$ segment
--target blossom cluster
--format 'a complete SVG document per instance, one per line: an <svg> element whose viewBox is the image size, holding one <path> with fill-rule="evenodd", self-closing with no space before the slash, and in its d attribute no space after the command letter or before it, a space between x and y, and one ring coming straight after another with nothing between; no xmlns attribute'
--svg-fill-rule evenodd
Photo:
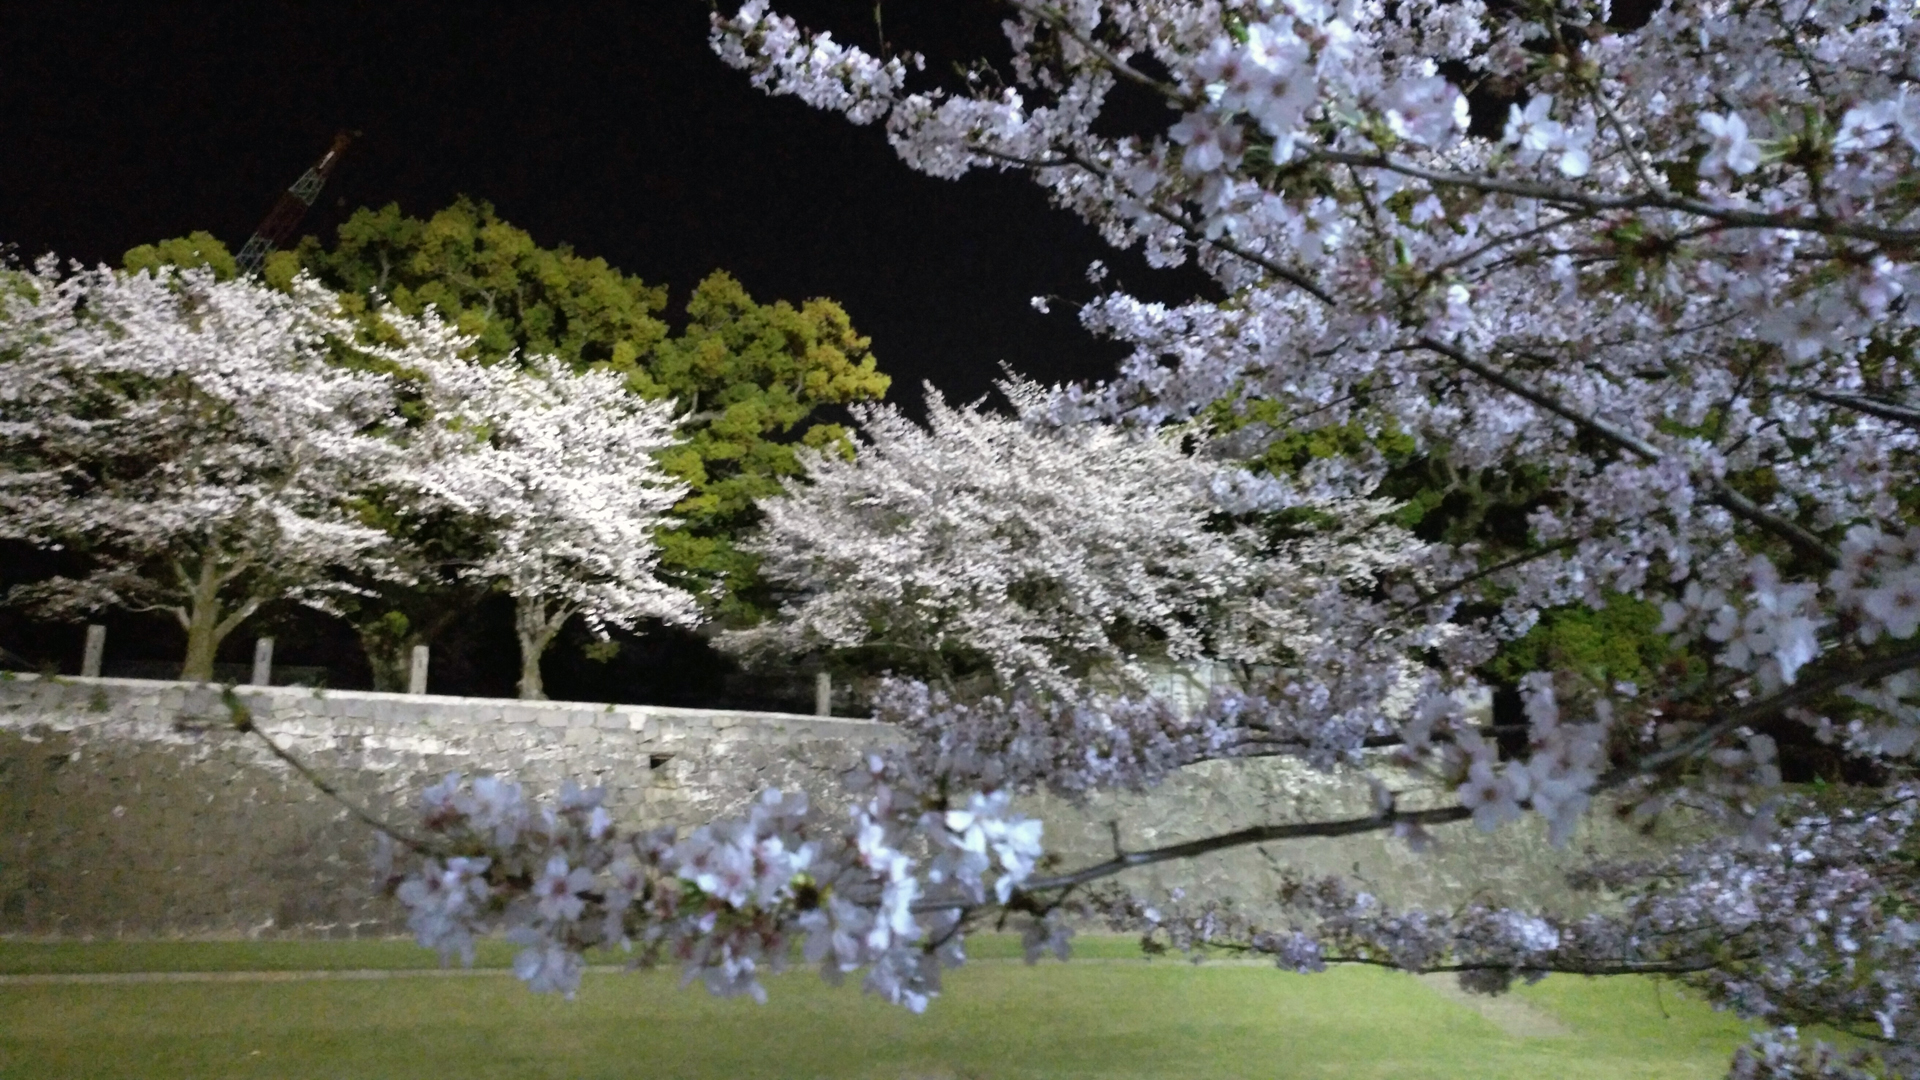
<svg viewBox="0 0 1920 1080"><path fill-rule="evenodd" d="M686 624L697 614L693 596L654 577L659 555L655 535L685 491L658 467L657 454L676 440L672 401L647 401L630 392L621 376L609 371L572 371L552 357L528 356L489 366L463 359L467 340L431 318L404 321L399 328L409 342L408 367L431 422L411 434L414 454L392 480L411 500L410 512L457 514L488 539L483 552L456 572L458 577L502 590L515 599L515 625L522 653L521 697L541 697L539 656L565 623L578 615L602 638L608 626L630 629L643 618Z"/></svg>
<svg viewBox="0 0 1920 1080"><path fill-rule="evenodd" d="M1720 588L1690 582L1678 600L1665 602L1660 632L1687 637L1697 635L1721 646L1717 657L1728 666L1741 671L1759 671L1764 685L1775 686L1793 682L1800 668L1815 658L1819 651L1815 586L1807 583L1784 584L1770 560L1758 554L1749 562L1744 602L1736 606Z"/></svg>
<svg viewBox="0 0 1920 1080"><path fill-rule="evenodd" d="M911 770L874 756L848 778L857 799L839 823L813 808L804 794L766 790L740 818L711 822L678 837L672 828L632 832L617 827L600 790L567 785L552 803L530 801L519 784L502 778L450 776L424 793L416 828L396 832L383 851L389 891L407 908L409 926L422 944L471 963L475 937L497 931L522 947L513 969L533 990L571 995L578 989L590 950L605 950L636 965L675 963L716 995L766 997L761 978L803 959L832 983L863 969L865 989L919 1012L940 989L941 970L964 961L965 928L982 904L1007 905L1032 875L1041 849L1041 824L1011 811L1006 789L949 799L913 785ZM1038 911L1029 930L1036 944L1064 953L1065 927Z"/></svg>
<svg viewBox="0 0 1920 1080"><path fill-rule="evenodd" d="M291 600L330 610L374 583L410 583L428 563L459 562L412 535L411 522L454 518L474 540L454 575L503 588L514 597L537 696L538 653L566 619L584 614L596 629L644 618L691 619L693 598L654 580L655 532L681 493L660 471L654 455L674 439L671 402L643 402L610 372L571 372L544 356L484 367L469 358L473 341L428 311L416 317L381 308L382 334L372 335L343 311L338 297L302 275L280 291L253 279L219 281L206 269L63 270L49 257L28 270L0 269L0 536L85 551L94 565L85 579L55 578L17 589L10 598L65 617L108 607L170 611L188 634L188 676L207 679L218 642L268 602Z"/></svg>
<svg viewBox="0 0 1920 1080"><path fill-rule="evenodd" d="M1266 956L1288 970L1317 971L1332 963L1379 964L1412 971L1457 973L1464 989L1487 994L1552 973L1664 973L1680 978L1716 1004L1773 1024L1735 1064L1734 1076L1803 1075L1785 1070L1789 1063L1822 1060L1844 1070L1846 1054L1798 1041L1797 1028L1819 1022L1861 1039L1885 1075L1908 1076L1920 1062L1920 930L1911 900L1916 883L1911 858L1920 791L1908 785L1894 788L1870 806L1824 808L1797 802L1778 832L1764 839L1721 838L1687 847L1651 863L1598 863L1575 874L1576 886L1619 891L1622 899L1579 918L1474 902L1451 912L1396 910L1339 878L1292 878L1282 897L1299 918L1289 926L1266 926L1217 901L1193 905L1178 898L1155 906L1110 893L1097 904L1116 928L1141 931L1150 946L1199 953L1218 949Z"/></svg>
<svg viewBox="0 0 1920 1080"><path fill-rule="evenodd" d="M1523 633L1542 608L1621 591L1681 604L1728 595L1751 601L1700 612L1702 635L1761 688L1789 685L1823 652L1842 597L1798 568L1756 585L1754 558L1833 560L1835 533L1852 524L1904 534L1897 494L1915 446L1907 366L1869 361L1912 324L1911 194L1897 182L1913 164L1912 99L1899 73L1919 34L1911 15L1843 4L1784 16L1770 4L1670 3L1638 29L1613 27L1603 6L1502 12L1469 2L1411 15L1381 5L1201 4L1164 0L1058 6L1034 0L1007 23L1016 85L970 95L910 88L906 70L860 84L863 120L882 117L904 161L941 176L971 168L1022 169L1117 244L1143 243L1150 261L1198 260L1236 300L1168 306L1110 292L1082 308L1089 329L1135 347L1119 378L1056 404L1152 426L1231 396L1284 402L1299 429L1353 423L1399 430L1461 470L1524 460L1547 475L1557 498L1537 512L1533 533L1552 549L1484 579L1504 596L1495 634ZM714 19L715 48L771 92L809 95L822 77L785 60L805 34L760 3ZM1115 134L1095 125L1111 87L1124 79L1163 96L1182 113L1165 131ZM1437 71L1449 63L1515 89L1498 136L1471 135L1466 97ZM1298 479L1299 490L1365 496L1378 470L1329 466ZM1765 476L1764 498L1742 488L1746 476ZM1459 623L1444 604L1420 617Z"/></svg>

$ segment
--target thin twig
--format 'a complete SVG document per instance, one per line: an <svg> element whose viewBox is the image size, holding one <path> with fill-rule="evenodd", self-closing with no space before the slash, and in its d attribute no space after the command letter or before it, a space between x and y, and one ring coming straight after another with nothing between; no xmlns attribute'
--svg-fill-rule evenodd
<svg viewBox="0 0 1920 1080"><path fill-rule="evenodd" d="M1022 887L1023 891L1039 891L1070 887L1109 877L1124 871L1158 863L1184 859L1241 846L1288 839L1342 837L1388 829L1400 824L1435 825L1464 820L1473 813L1465 807L1453 806L1426 810L1392 812L1379 816L1334 821L1255 826L1233 832L1144 851L1130 852L1065 874L1029 880Z"/></svg>
<svg viewBox="0 0 1920 1080"><path fill-rule="evenodd" d="M1654 192L1620 196L1599 196L1564 187L1534 182L1508 180L1427 169L1401 161L1382 153L1365 154L1321 149L1306 151L1312 158L1338 164L1349 164L1382 169L1436 184L1539 200L1551 204L1599 212L1644 209L1671 210L1720 221L1735 228L1776 229L1846 237L1904 249L1920 244L1920 230L1888 228L1837 222L1830 219L1779 213L1771 214L1721 207L1704 201Z"/></svg>
<svg viewBox="0 0 1920 1080"><path fill-rule="evenodd" d="M1196 102L1174 85L1155 79L1124 61L1105 46L1089 38L1074 27L1056 10L1022 0L1008 0L1010 5L1053 27L1056 31L1072 39L1105 64L1118 76L1153 91L1186 108L1193 108Z"/></svg>
<svg viewBox="0 0 1920 1080"><path fill-rule="evenodd" d="M332 784L288 751L282 748L255 723L250 709L239 698L230 685L222 688L222 699L229 711L234 730L256 735L274 756L292 768L304 779L363 823L419 854L432 855L441 853L434 846L396 828L347 798Z"/></svg>
<svg viewBox="0 0 1920 1080"><path fill-rule="evenodd" d="M1876 658L1844 665L1815 678L1801 681L1788 688L1730 711L1720 719L1689 738L1666 749L1648 755L1629 765L1614 769L1600 778L1595 785L1596 791L1618 786L1641 774L1654 771L1702 752L1734 729L1764 720L1793 707L1837 691L1847 686L1864 683L1920 666L1920 644Z"/></svg>
<svg viewBox="0 0 1920 1080"><path fill-rule="evenodd" d="M1576 546L1581 538L1569 537L1530 551L1522 553L1438 587L1431 591L1420 593L1418 603L1427 604L1491 576Z"/></svg>
<svg viewBox="0 0 1920 1080"><path fill-rule="evenodd" d="M1906 406L1857 395L1828 393L1809 389L1807 395L1817 400L1909 426L1920 427L1920 411Z"/></svg>

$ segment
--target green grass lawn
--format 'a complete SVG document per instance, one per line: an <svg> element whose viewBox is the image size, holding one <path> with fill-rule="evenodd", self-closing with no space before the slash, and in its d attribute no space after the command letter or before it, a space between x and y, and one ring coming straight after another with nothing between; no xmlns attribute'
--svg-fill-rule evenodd
<svg viewBox="0 0 1920 1080"><path fill-rule="evenodd" d="M1366 969L1300 977L1259 967L1127 959L1128 943L1095 940L1081 951L1108 958L1031 968L995 959L952 973L946 994L919 1018L801 972L774 980L766 1007L679 989L674 973L590 974L576 1002L534 996L504 974L452 979L408 978L375 981L0 985L0 1078L416 1078L914 1078L1409 1078L1621 1080L1720 1076L1743 1031L1738 1023L1643 980L1550 979L1517 995L1569 1033L1528 1039L1507 1034L1473 1008L1408 976ZM44 945L0 944L0 972L73 971L400 968L423 962L412 947L378 942ZM1006 943L986 942L976 952L1006 954Z"/></svg>

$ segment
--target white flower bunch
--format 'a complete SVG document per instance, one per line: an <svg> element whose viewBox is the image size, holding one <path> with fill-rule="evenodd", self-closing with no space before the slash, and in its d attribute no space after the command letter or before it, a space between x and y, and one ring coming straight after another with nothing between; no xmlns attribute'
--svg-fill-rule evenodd
<svg viewBox="0 0 1920 1080"><path fill-rule="evenodd" d="M461 578L502 589L515 600L515 627L521 650L521 697L544 697L539 658L567 621L578 616L603 637L608 626L629 629L644 618L687 624L698 616L694 597L654 577L659 555L655 535L685 491L661 470L654 455L675 440L672 402L643 400L629 391L620 375L604 371L571 372L550 356L515 357L487 367L462 358L469 342L432 318L401 322L400 331L414 347L408 370L423 376L422 398L432 417L395 482L415 494L423 505L445 507L470 519L489 542L483 557L459 569Z"/></svg>
<svg viewBox="0 0 1920 1080"><path fill-rule="evenodd" d="M856 772L862 798L838 827L822 820L802 794L768 790L743 818L704 825L677 839L671 829L629 834L615 827L600 790L567 785L550 806L529 802L518 784L496 777L449 776L423 794L417 826L383 849L388 885L420 943L471 964L476 936L497 931L522 947L514 971L534 990L572 995L578 988L589 949L609 949L631 954L636 964L676 963L715 994L766 998L760 975L785 969L795 947L832 982L864 968L866 989L919 1012L939 990L939 969L962 961L966 919L990 897L1005 905L1031 876L1041 849L1041 823L1011 812L1006 791L971 794L947 810L898 763L874 757ZM1041 917L1043 942L1064 942L1064 929ZM931 851L932 858L910 856L908 849Z"/></svg>
<svg viewBox="0 0 1920 1080"><path fill-rule="evenodd" d="M930 393L925 429L889 407L858 411L865 440L851 460L824 453L808 457L808 478L763 504L766 524L752 545L766 578L793 596L772 624L723 639L738 651L872 647L907 671L939 680L963 660L985 661L1002 693L1023 687L1070 697L1091 677L1136 695L1150 683L1149 661L1178 665L1211 658L1250 666L1328 646L1308 609L1351 603L1418 559L1423 546L1383 520L1393 507L1383 500L1300 498L1275 481L1186 450L1169 434L1144 436L1101 424L1051 424L1052 393L1027 383L1002 386L1019 415L994 415L977 405L957 410ZM1311 508L1329 523L1277 544L1253 528L1223 528L1222 511L1245 513L1271 505Z"/></svg>

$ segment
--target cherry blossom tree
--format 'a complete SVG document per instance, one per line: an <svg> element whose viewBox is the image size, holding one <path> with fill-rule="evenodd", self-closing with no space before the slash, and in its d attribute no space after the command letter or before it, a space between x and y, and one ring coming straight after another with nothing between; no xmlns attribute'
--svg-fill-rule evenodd
<svg viewBox="0 0 1920 1080"><path fill-rule="evenodd" d="M1116 379L1054 398L1051 419L1152 431L1234 400L1280 410L1277 433L1336 427L1403 436L1436 461L1465 472L1525 464L1542 483L1522 545L1440 544L1401 580L1301 610L1312 640L1271 684L1221 694L1192 716L1140 699L1010 693L965 703L917 682L891 685L877 707L913 740L859 771L850 819L832 828L785 794L685 838L619 834L587 792L542 817L502 780L436 788L397 887L423 940L457 952L475 929L507 922L528 946L521 972L539 988L568 989L585 946L626 941L725 992L751 992L797 938L830 978L858 969L887 998L922 1008L984 911L1026 926L1033 951L1061 945L1070 904L1122 870L1248 844L1389 830L1419 848L1450 822L1495 829L1537 815L1558 841L1597 803L1646 819L1682 808L1726 834L1654 865L1590 867L1590 880L1635 892L1618 909L1577 920L1511 909L1395 913L1343 881L1299 882L1293 923L1265 926L1114 894L1091 904L1117 924L1176 941L1241 948L1303 971L1340 961L1457 972L1477 990L1553 971L1669 974L1765 1025L1732 1066L1736 1077L1920 1077L1920 914L1915 913L1914 752L1920 745L1920 535L1912 493L1920 404L1914 397L1920 140L1920 21L1911 5L1674 0L1631 21L1601 2L1395 5L1356 0L1008 0L1011 62L943 88L913 55L877 56L809 31L753 0L713 20L714 49L760 87L883 129L907 165L942 178L981 168L1023 172L1119 248L1138 245L1152 265L1199 264L1224 298L1168 306L1109 291L1079 309L1087 329L1132 346ZM1253 754L1294 754L1322 768L1372 767L1378 799L1369 817L1266 825L1041 875L1037 826L1007 809L1010 791L1149 784L1186 763ZM1549 609L1614 595L1660 605L1681 660L1644 685L1598 684L1570 670L1523 677L1525 740L1494 739L1463 714L1480 665ZM1364 444L1269 483L1235 485L1223 508L1273 511L1374 494L1384 462ZM1782 782L1782 739L1824 744L1865 764L1879 781L1814 796ZM1169 125L1126 130L1153 110L1106 108L1124 94L1173 107ZM1804 1023L1832 1024L1864 1049L1845 1053L1797 1033ZM1390 708L1409 657L1422 672L1411 709Z"/></svg>
<svg viewBox="0 0 1920 1080"><path fill-rule="evenodd" d="M403 333L422 355L414 369L425 374L423 400L433 420L416 441L419 461L395 482L420 495L425 506L448 508L469 520L486 539L486 552L457 571L462 578L499 588L513 597L521 658L520 697L543 699L540 657L567 620L582 615L598 633L608 626L630 628L646 617L687 624L697 618L693 596L654 578L659 552L654 536L685 489L661 472L654 455L674 441L671 401L647 401L629 392L619 373L594 370L575 372L545 355L488 365L460 358L468 341L431 318L411 320Z"/></svg>
<svg viewBox="0 0 1920 1080"><path fill-rule="evenodd" d="M162 269L135 274L96 270L62 274L50 258L30 270L7 271L0 293L0 536L79 552L93 568L81 579L60 577L15 589L9 598L55 615L76 615L106 607L172 612L188 638L182 678L209 680L220 642L268 601L293 600L324 606L345 571L380 572L380 533L357 520L350 496L392 465L396 448L384 431L396 419L388 378L331 364L328 341L345 329L331 314L331 295L303 280L283 294L244 280L216 281L211 271Z"/></svg>
<svg viewBox="0 0 1920 1080"><path fill-rule="evenodd" d="M1000 693L1020 686L1070 696L1089 680L1138 693L1155 684L1155 670L1219 661L1240 666L1271 664L1300 646L1298 611L1320 592L1378 587L1377 571L1403 567L1418 547L1404 531L1378 521L1390 507L1376 499L1317 509L1334 526L1275 541L1262 528L1237 527L1222 511L1222 496L1253 481L1241 469L1183 451L1181 429L1144 436L1105 424L1047 424L1048 392L1031 383L1007 382L1000 387L1020 417L949 406L930 387L926 429L889 407L856 411L865 440L855 458L815 452L805 461L809 480L788 482L786 495L763 503L766 525L752 547L767 578L794 594L776 621L728 637L737 650L868 649L881 667L935 681L953 695L961 666L980 666Z"/></svg>

